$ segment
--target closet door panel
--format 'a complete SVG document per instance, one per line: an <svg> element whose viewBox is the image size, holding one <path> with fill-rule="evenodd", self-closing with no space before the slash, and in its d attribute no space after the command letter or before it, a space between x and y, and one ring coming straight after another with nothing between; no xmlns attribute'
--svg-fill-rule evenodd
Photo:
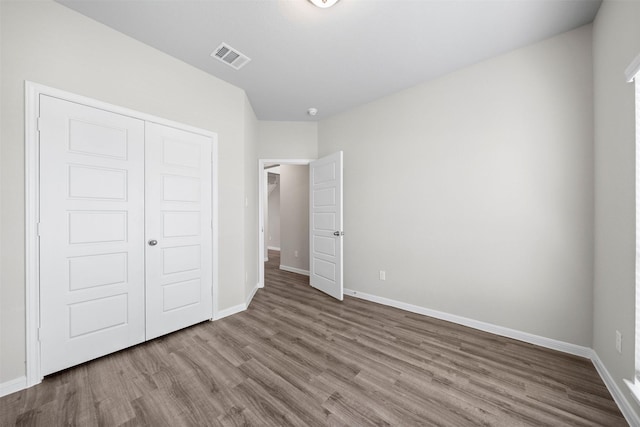
<svg viewBox="0 0 640 427"><path fill-rule="evenodd" d="M41 95L40 102L40 334L42 374L46 375L141 342L145 339L144 314L144 121L48 96Z"/></svg>
<svg viewBox="0 0 640 427"><path fill-rule="evenodd" d="M212 202L211 198L212 168L212 142L210 138L197 134L153 123L146 122L146 203L146 337L150 339L212 318Z"/></svg>

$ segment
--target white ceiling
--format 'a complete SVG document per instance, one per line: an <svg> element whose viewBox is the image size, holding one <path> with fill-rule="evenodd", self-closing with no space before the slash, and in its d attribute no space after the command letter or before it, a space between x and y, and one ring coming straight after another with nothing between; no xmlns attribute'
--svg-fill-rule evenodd
<svg viewBox="0 0 640 427"><path fill-rule="evenodd" d="M200 0L196 1L104 0L56 0L62 4L245 90L258 118L262 120L318 120L494 56L592 22L600 5L599 0L341 0L331 9L318 9L306 0ZM243 69L235 70L209 56L223 41L252 59ZM320 112L313 118L306 114L308 107L316 107Z"/></svg>

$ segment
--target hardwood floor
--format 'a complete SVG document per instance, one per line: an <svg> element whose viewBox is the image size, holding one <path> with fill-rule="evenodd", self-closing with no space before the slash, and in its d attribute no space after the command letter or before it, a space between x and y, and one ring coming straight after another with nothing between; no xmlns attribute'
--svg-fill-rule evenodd
<svg viewBox="0 0 640 427"><path fill-rule="evenodd" d="M277 253L271 253L266 270L267 286L256 294L249 310L215 322L207 322L47 377L42 384L0 399L0 425L157 426L249 425L338 426L389 425L404 426L418 425L461 426L490 425L503 426L542 425L615 426L627 425L603 383L589 360L349 297L342 304L309 287L307 277L277 269Z"/></svg>

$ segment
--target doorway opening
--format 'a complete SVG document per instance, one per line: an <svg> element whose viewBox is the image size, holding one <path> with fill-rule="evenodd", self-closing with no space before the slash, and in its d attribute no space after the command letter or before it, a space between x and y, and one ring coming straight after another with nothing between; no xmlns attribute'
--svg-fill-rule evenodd
<svg viewBox="0 0 640 427"><path fill-rule="evenodd" d="M259 234L258 255L259 287L265 287L265 262L271 262L270 266L283 270L309 276L309 216L308 212L309 202L309 165L312 160L306 159L259 159ZM272 265L274 261L278 261L278 266Z"/></svg>
<svg viewBox="0 0 640 427"><path fill-rule="evenodd" d="M268 201L268 172L264 168L268 166L280 165L281 173L285 165L307 165L308 169L304 173L305 177L298 175L298 181L306 182L307 192L298 209L306 212L306 223L302 229L306 229L308 233L305 250L308 254L297 253L297 258L301 259L305 254L308 261L307 270L297 269L288 270L309 275L309 285L339 300L343 299L344 288L343 263L343 152L339 151L316 160L271 160L259 159L259 231L258 254L259 287L265 287L265 273L264 262L266 246L265 241L265 206ZM282 255L296 257L295 246ZM280 270L287 260L281 259ZM284 247L281 236L281 249ZM282 186L283 181L281 176L280 181ZM305 207L304 202L308 203Z"/></svg>

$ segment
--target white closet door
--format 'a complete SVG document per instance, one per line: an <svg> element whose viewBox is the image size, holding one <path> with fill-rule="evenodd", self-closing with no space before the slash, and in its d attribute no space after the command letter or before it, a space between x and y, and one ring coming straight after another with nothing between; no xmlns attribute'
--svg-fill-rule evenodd
<svg viewBox="0 0 640 427"><path fill-rule="evenodd" d="M212 318L212 186L212 141L208 137L165 126L147 122L146 127L146 271L146 338L150 339Z"/></svg>
<svg viewBox="0 0 640 427"><path fill-rule="evenodd" d="M144 340L144 180L144 122L139 120L47 96L40 95L40 314L41 369L44 375L78 364L138 343Z"/></svg>

